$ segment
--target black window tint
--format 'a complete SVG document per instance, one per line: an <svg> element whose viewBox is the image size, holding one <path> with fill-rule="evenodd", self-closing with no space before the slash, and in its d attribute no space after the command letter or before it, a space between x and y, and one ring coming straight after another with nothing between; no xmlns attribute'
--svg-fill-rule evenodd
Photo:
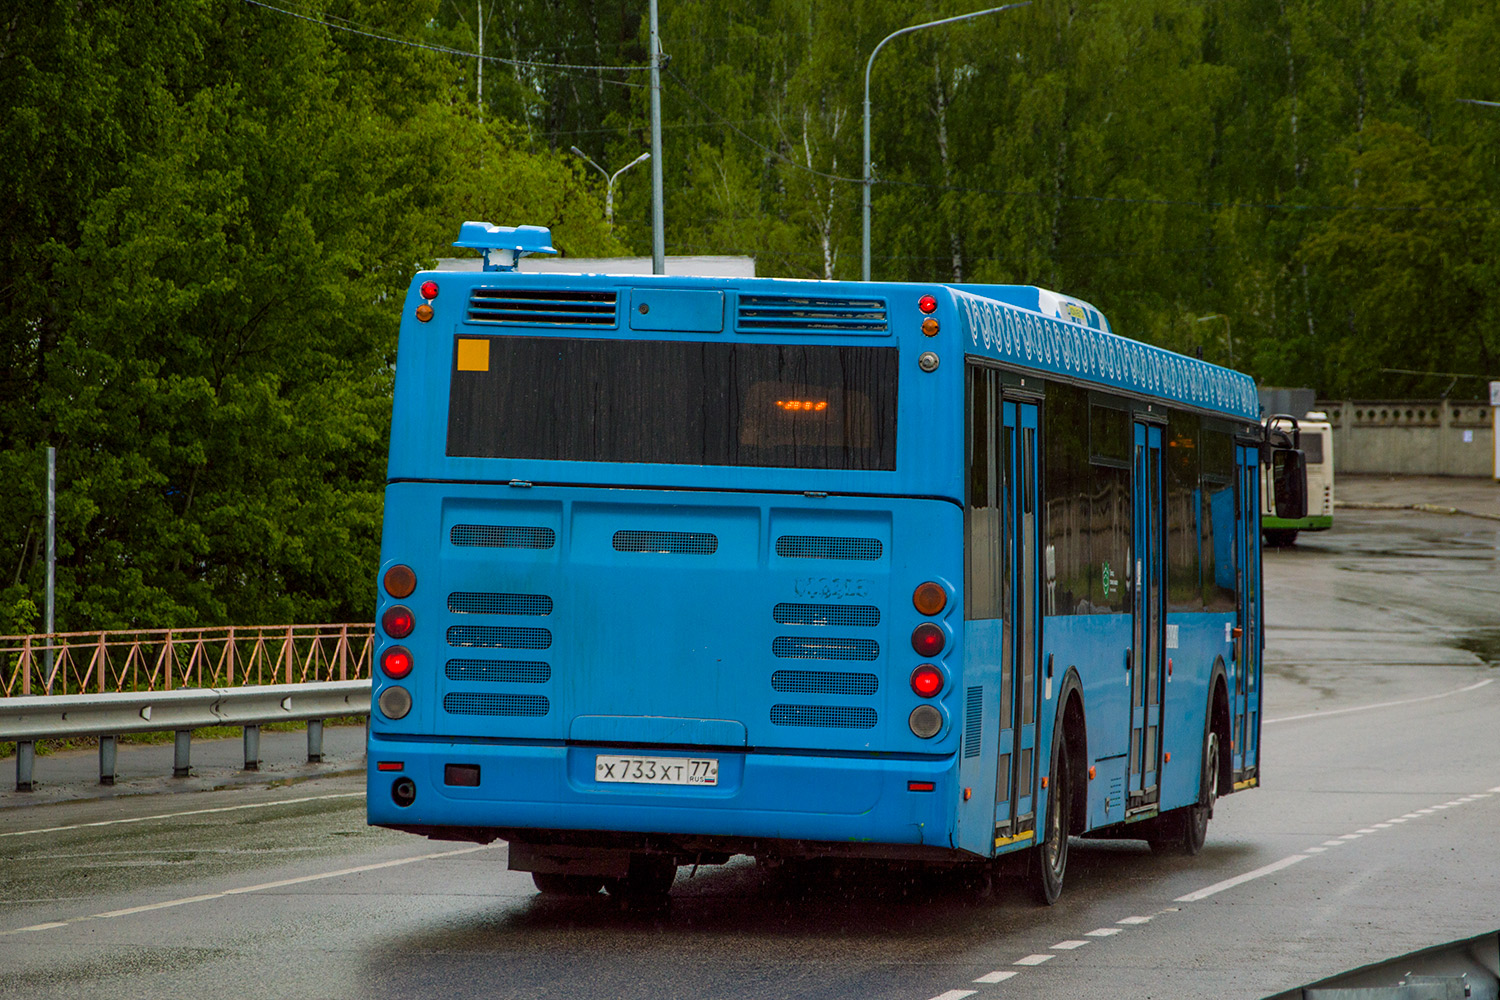
<svg viewBox="0 0 1500 1000"><path fill-rule="evenodd" d="M1133 509L1130 465L1130 419L1127 411L1090 405L1086 390L1052 383L1046 389L1043 437L1045 449L1044 476L1046 505L1046 611L1050 614L1076 614L1122 612L1126 609L1124 588L1129 576Z"/></svg>
<svg viewBox="0 0 1500 1000"><path fill-rule="evenodd" d="M1167 572L1169 609L1176 611L1201 610L1202 602L1199 557L1199 488L1200 484L1199 455L1200 417L1172 410L1167 429Z"/></svg>
<svg viewBox="0 0 1500 1000"><path fill-rule="evenodd" d="M969 495L967 499L966 594L965 616L969 619L991 619L1003 617L1002 603L1004 594L1001 550L1004 529L1002 503L1004 470L1000 446L1000 427L1001 417L998 376L996 371L972 366L967 370L966 391Z"/></svg>
<svg viewBox="0 0 1500 1000"><path fill-rule="evenodd" d="M1200 436L1202 509L1201 560L1202 589L1205 610L1231 613L1236 609L1235 592L1236 581L1235 542L1236 508L1233 484L1234 466L1233 439L1229 433L1204 427Z"/></svg>
<svg viewBox="0 0 1500 1000"><path fill-rule="evenodd" d="M895 470L897 349L886 347L489 337L486 370L454 370L451 385L447 452L450 456L856 470Z"/></svg>

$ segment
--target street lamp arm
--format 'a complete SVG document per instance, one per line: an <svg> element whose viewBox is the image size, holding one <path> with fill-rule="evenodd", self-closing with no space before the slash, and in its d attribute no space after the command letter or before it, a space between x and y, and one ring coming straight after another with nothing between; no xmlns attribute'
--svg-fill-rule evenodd
<svg viewBox="0 0 1500 1000"><path fill-rule="evenodd" d="M643 153L629 163L622 167L609 177L609 183L612 185L617 178L624 172L640 163L649 159L651 155L649 151Z"/></svg>
<svg viewBox="0 0 1500 1000"><path fill-rule="evenodd" d="M870 259L871 171L871 125L870 80L874 60L884 46L895 38L921 30L970 20L987 15L1028 6L1032 0L1014 3L901 28L889 34L877 44L868 59L864 75L863 127L863 173L862 177L863 199L862 280L869 281L871 276Z"/></svg>
<svg viewBox="0 0 1500 1000"><path fill-rule="evenodd" d="M570 147L570 151L600 172L606 179L610 178L609 172L585 154L577 145Z"/></svg>

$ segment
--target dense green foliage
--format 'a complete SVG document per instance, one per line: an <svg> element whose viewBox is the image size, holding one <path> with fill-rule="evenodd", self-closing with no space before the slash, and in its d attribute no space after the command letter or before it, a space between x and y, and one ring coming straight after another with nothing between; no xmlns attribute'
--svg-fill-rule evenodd
<svg viewBox="0 0 1500 1000"><path fill-rule="evenodd" d="M0 633L40 628L46 444L58 447L58 629L368 619L373 595L398 304L414 269L442 252L464 218L520 218L554 226L564 246L598 253L614 249L598 201L569 162L525 149L512 128L479 122L453 85L453 58L343 33L238 2L167 0L119 5L27 4L0 25L0 192L0 476L8 486L0 506ZM432 11L381 1L360 12L389 32L420 37Z"/></svg>
<svg viewBox="0 0 1500 1000"><path fill-rule="evenodd" d="M1492 71L1500 40L1500 7L1489 0L1035 0L1030 7L904 36L883 48L872 73L874 187L873 274L883 279L1038 283L1094 301L1125 334L1236 365L1272 384L1310 386L1327 395L1482 394L1482 381L1394 374L1385 369L1500 375L1500 338L1493 313L1500 110L1459 101L1500 99ZM891 30L990 6L961 0L662 0L667 252L754 253L761 274L858 278L863 75L870 52ZM545 74L491 67L485 103L522 123L536 144L564 150L575 143L612 169L647 148L647 104L640 74L600 71ZM645 0L615 3L518 0L495 4L484 51L516 58L613 65L643 61ZM617 222L637 253L649 250L649 186L644 168L622 177ZM444 3L438 16L472 49L475 5ZM502 72L522 86L490 84Z"/></svg>
<svg viewBox="0 0 1500 1000"><path fill-rule="evenodd" d="M338 0L321 9L281 0L165 0L86 6L39 0L0 18L0 477L0 633L40 627L44 446L59 447L59 629L368 618L398 304L411 271L441 253L463 219L550 225L565 253L649 252L649 169L643 164L618 180L615 231L603 224L601 178L566 151L576 145L612 171L648 148L646 0ZM1487 0L1035 0L1030 7L898 38L883 49L872 74L876 278L1041 284L1094 301L1124 334L1237 365L1267 383L1311 386L1327 396L1474 395L1483 383L1390 371L1500 374L1495 298L1500 110L1459 100L1500 98L1491 71L1500 40L1500 7ZM986 6L957 0L662 0L667 252L754 254L762 275L858 278L863 72L871 49L894 29ZM438 49L474 51L484 22L483 98L475 59Z"/></svg>

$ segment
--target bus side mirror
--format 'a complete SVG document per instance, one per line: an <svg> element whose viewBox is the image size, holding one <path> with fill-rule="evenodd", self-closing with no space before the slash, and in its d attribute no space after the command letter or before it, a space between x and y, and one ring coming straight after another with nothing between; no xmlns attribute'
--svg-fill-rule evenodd
<svg viewBox="0 0 1500 1000"><path fill-rule="evenodd" d="M1283 519L1299 519L1307 516L1307 485L1305 455L1300 449L1277 448L1272 451L1272 468L1276 517Z"/></svg>

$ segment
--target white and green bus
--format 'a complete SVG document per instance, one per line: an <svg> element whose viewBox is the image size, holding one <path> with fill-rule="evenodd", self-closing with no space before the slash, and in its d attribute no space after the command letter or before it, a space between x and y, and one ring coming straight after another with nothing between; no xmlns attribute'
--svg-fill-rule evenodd
<svg viewBox="0 0 1500 1000"><path fill-rule="evenodd" d="M1334 502L1334 460L1332 427L1325 412L1309 410L1302 419L1277 414L1264 420L1269 441L1284 439L1290 447L1300 448L1305 457L1307 512L1302 518L1276 517L1273 481L1277 471L1270 464L1262 467L1261 529L1265 544L1278 547L1292 545L1301 531L1325 531L1332 527Z"/></svg>

